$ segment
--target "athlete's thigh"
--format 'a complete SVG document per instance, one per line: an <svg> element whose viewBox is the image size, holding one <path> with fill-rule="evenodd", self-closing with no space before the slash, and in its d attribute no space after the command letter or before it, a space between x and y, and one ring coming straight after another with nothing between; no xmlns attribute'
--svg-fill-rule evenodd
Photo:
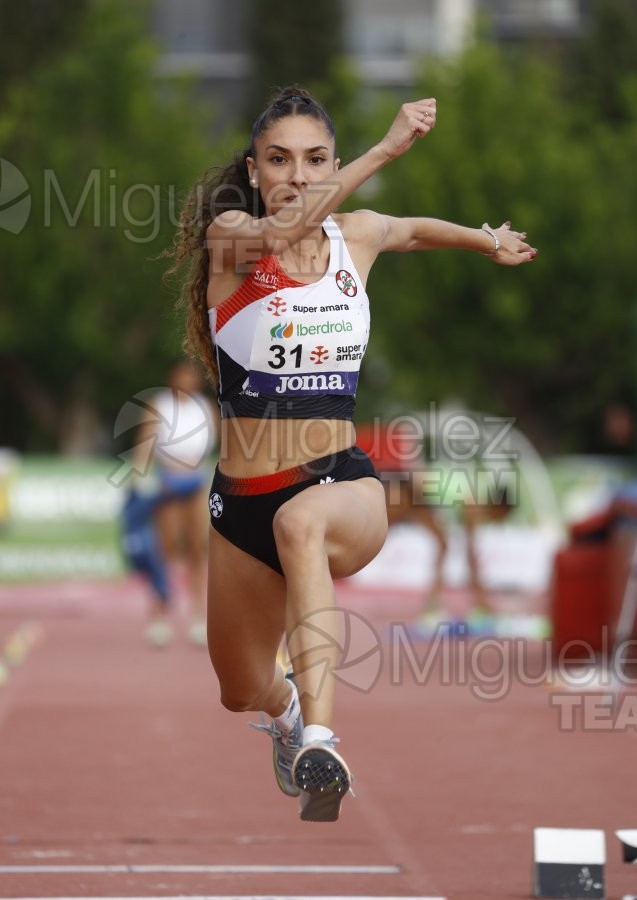
<svg viewBox="0 0 637 900"><path fill-rule="evenodd" d="M376 556L385 541L387 530L387 518L385 494L382 484L375 478L365 477L360 479L313 486L296 495L288 504L291 512L295 512L293 505L302 506L302 514L324 531L324 538L332 576L338 578L348 576L359 570Z"/></svg>
<svg viewBox="0 0 637 900"><path fill-rule="evenodd" d="M220 676L231 677L237 682L251 683L265 671L271 671L285 628L285 579L268 566L236 547L211 528L209 546L208 606L208 644L213 665Z"/></svg>

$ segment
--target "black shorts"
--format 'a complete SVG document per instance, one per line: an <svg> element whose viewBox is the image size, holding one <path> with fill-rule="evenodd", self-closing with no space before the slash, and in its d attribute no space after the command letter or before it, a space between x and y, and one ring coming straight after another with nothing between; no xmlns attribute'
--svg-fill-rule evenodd
<svg viewBox="0 0 637 900"><path fill-rule="evenodd" d="M283 573L276 546L272 524L277 510L288 500L310 486L335 481L353 481L365 477L378 477L371 460L359 447L354 446L296 467L268 475L248 478L233 478L226 476L216 468L209 497L210 518L212 527L233 544L279 573Z"/></svg>

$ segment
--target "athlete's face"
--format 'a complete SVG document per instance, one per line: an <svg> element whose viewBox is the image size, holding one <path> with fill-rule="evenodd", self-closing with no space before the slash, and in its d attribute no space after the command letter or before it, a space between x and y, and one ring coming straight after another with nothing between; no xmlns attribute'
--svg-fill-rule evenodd
<svg viewBox="0 0 637 900"><path fill-rule="evenodd" d="M267 215L272 215L295 198L309 185L323 181L338 168L339 160L335 158L334 140L321 122L309 116L296 115L286 117L272 124L255 142L255 156L247 160L249 176L255 181L264 203Z"/></svg>

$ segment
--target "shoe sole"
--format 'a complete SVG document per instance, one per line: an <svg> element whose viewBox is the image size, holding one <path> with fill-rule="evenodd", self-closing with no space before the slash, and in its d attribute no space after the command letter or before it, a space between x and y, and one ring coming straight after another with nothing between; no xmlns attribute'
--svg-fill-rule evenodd
<svg viewBox="0 0 637 900"><path fill-rule="evenodd" d="M329 822L338 820L342 799L349 790L351 781L351 775L346 763L335 751L328 749L322 744L310 745L301 750L293 765L292 775L301 792L301 805L300 818L304 821Z"/></svg>

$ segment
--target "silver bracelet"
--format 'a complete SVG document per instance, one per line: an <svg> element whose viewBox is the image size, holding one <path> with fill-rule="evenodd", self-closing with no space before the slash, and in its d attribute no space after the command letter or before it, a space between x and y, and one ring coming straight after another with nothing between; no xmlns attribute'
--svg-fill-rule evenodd
<svg viewBox="0 0 637 900"><path fill-rule="evenodd" d="M484 251L485 255L493 256L497 253L500 248L500 243L499 239L493 230L486 226L482 226L482 230L487 233L493 238L495 246L493 251L490 254Z"/></svg>

